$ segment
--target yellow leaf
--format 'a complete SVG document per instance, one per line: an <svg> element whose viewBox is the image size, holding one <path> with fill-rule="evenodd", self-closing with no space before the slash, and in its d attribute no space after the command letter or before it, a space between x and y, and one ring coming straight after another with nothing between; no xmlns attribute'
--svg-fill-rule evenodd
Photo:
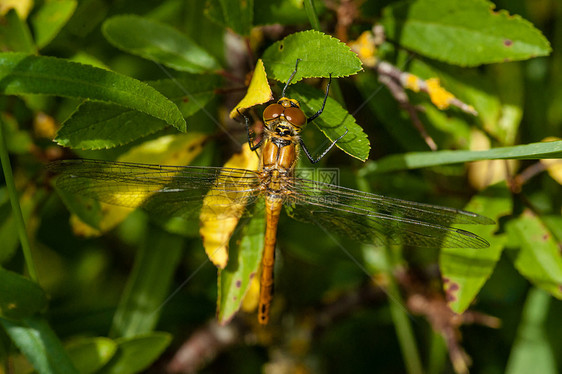
<svg viewBox="0 0 562 374"><path fill-rule="evenodd" d="M228 261L228 247L229 241L244 211L246 205L247 199L240 199L238 191L231 188L227 192L219 181L222 179L226 180L230 177L228 171L223 171L219 177L215 187L208 192L203 201L203 205L200 214L200 233L206 253L213 264L223 270ZM259 159L255 153L251 151L248 143L245 143L240 154L235 154L223 167L232 168L255 170L258 168L258 163ZM248 187L242 184L239 188L240 191Z"/></svg>
<svg viewBox="0 0 562 374"><path fill-rule="evenodd" d="M238 110L242 111L248 108L265 103L273 99L272 92L268 82L264 66L261 58L257 63L255 70L246 95L230 113L230 118L235 119L238 115Z"/></svg>
<svg viewBox="0 0 562 374"><path fill-rule="evenodd" d="M102 218L99 223L99 229L90 226L82 221L74 213L70 218L70 222L74 235L87 238L97 237L112 229L124 220L134 209L126 207L117 206L104 203L100 203L102 211Z"/></svg>
<svg viewBox="0 0 562 374"><path fill-rule="evenodd" d="M190 133L186 134L165 135L153 140L145 142L139 146L131 148L128 152L119 157L118 161L125 162L134 162L155 164L162 165L189 165L196 156L202 151L204 143L207 139L207 135L198 133Z"/></svg>
<svg viewBox="0 0 562 374"><path fill-rule="evenodd" d="M260 284L259 277L253 276L250 282L250 286L243 300L241 305L241 309L246 312L253 312L257 309L258 305L259 299Z"/></svg>
<svg viewBox="0 0 562 374"><path fill-rule="evenodd" d="M482 190L491 185L506 179L507 175L506 167L513 171L514 171L518 164L517 160L483 160L469 163L468 168L468 176L471 186L478 190ZM482 132L478 130L474 130L471 134L471 150L485 150L490 149L491 145L489 138Z"/></svg>
<svg viewBox="0 0 562 374"><path fill-rule="evenodd" d="M144 163L163 165L188 165L201 151L207 136L203 134L192 133L188 134L167 135L144 143L136 147L131 148L128 152L119 157L118 161ZM70 221L74 232L78 235L87 236L98 236L112 229L123 221L134 209L122 206L100 203L102 207L102 217L99 222L99 230L84 227L85 224L81 222L76 218ZM139 193L133 196L130 191L114 191L113 196L113 201L126 200L128 207L133 201L138 207L150 197L150 193Z"/></svg>
<svg viewBox="0 0 562 374"><path fill-rule="evenodd" d="M562 159L541 159L540 161L543 166L546 167L547 171L553 180L554 179L557 183L562 184ZM548 142L561 140L560 138L554 137L548 137L542 140L544 142Z"/></svg>
<svg viewBox="0 0 562 374"><path fill-rule="evenodd" d="M20 19L25 20L33 7L34 3L32 0L0 0L0 15L4 15L11 9L15 9L19 15Z"/></svg>
<svg viewBox="0 0 562 374"><path fill-rule="evenodd" d="M375 37L371 31L365 31L354 41L349 42L348 45L352 51L356 53L365 66L373 68L376 65L377 61L376 55L377 51L375 43Z"/></svg>

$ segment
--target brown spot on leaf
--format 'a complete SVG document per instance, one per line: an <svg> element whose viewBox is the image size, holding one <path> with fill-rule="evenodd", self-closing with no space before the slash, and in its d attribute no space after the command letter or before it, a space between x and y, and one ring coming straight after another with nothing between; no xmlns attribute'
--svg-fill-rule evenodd
<svg viewBox="0 0 562 374"><path fill-rule="evenodd" d="M254 278L255 274L255 272L252 272L249 277L250 280Z"/></svg>
<svg viewBox="0 0 562 374"><path fill-rule="evenodd" d="M189 102L189 97L186 96L182 98L182 101L185 103Z"/></svg>
<svg viewBox="0 0 562 374"><path fill-rule="evenodd" d="M513 45L513 41L509 39L505 39L504 42L504 46L509 47L511 47Z"/></svg>
<svg viewBox="0 0 562 374"><path fill-rule="evenodd" d="M448 277L447 277L442 277L443 283L446 284L451 281L450 280Z"/></svg>
<svg viewBox="0 0 562 374"><path fill-rule="evenodd" d="M550 235L548 234L544 234L542 237L543 242L544 241L547 241L550 237Z"/></svg>
<svg viewBox="0 0 562 374"><path fill-rule="evenodd" d="M449 284L446 288L445 293L446 291L446 298L447 302L453 302L457 300L457 298L455 294L459 289L460 288L457 282L451 282L449 279L448 284Z"/></svg>
<svg viewBox="0 0 562 374"><path fill-rule="evenodd" d="M242 287L241 286L241 282L242 281L238 280L235 282L235 286L238 288Z"/></svg>

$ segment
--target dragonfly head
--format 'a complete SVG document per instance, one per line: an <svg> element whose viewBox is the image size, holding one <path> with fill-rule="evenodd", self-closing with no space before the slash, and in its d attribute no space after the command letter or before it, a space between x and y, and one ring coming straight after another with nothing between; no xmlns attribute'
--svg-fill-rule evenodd
<svg viewBox="0 0 562 374"><path fill-rule="evenodd" d="M264 110L263 117L264 121L266 124L278 119L283 119L292 124L298 133L306 123L307 119L300 107L300 105L297 100L283 97L276 102L278 103L271 104Z"/></svg>

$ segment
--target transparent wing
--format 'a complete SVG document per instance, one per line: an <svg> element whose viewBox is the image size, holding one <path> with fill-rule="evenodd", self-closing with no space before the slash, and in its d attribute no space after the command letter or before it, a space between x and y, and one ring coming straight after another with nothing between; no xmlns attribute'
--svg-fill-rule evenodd
<svg viewBox="0 0 562 374"><path fill-rule="evenodd" d="M487 241L474 234L464 230L448 227L454 223L484 224L494 224L493 220L470 212L449 208L391 198L338 186L295 177L289 184L290 194L286 205L288 214L297 220L314 223L331 232L335 232L362 242L380 245L387 243L399 243L422 247L471 248L484 248L489 246Z"/></svg>
<svg viewBox="0 0 562 374"><path fill-rule="evenodd" d="M176 166L165 166L81 159L56 161L48 165L49 170L60 175L57 180L57 186L66 191L95 199L106 203L134 208L140 207L159 217L170 217L197 218L204 200L211 211L215 202L217 206L217 214L228 215L224 208L226 200L234 206L253 204L260 193L259 185L260 181L257 173L249 170L214 167ZM248 214L236 212L236 216Z"/></svg>

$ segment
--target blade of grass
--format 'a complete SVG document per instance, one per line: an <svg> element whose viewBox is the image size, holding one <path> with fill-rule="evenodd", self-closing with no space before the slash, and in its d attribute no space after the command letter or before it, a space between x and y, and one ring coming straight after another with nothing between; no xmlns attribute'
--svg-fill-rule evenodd
<svg viewBox="0 0 562 374"><path fill-rule="evenodd" d="M465 150L453 151L448 150L432 152L415 152L391 155L384 158L378 161L368 162L361 172L361 176L395 171L450 164L482 160L507 159L527 159L562 158L562 141L554 141L552 142L543 142L514 146L493 148L488 150L478 151L469 151Z"/></svg>
<svg viewBox="0 0 562 374"><path fill-rule="evenodd" d="M516 374L534 372L538 372L546 374L558 372L556 361L555 347L551 345L545 328L551 301L551 296L546 292L537 288L533 288L529 292L523 308L523 312L517 333L517 336L512 348L505 372L509 374Z"/></svg>
<svg viewBox="0 0 562 374"><path fill-rule="evenodd" d="M406 367L408 374L420 374L424 372L420 355L416 343L410 317L404 306L405 304L400 293L397 283L392 270L398 266L398 261L392 253L391 247L386 246L383 250L384 262L385 264L384 269L378 269L385 275L386 284L385 291L390 301L389 305L391 316L397 336ZM363 177L357 177L358 185L362 191L369 192L370 188L369 184Z"/></svg>
<svg viewBox="0 0 562 374"><path fill-rule="evenodd" d="M426 374L436 374L444 372L444 369L447 358L447 347L443 338L438 332L432 331L430 338L430 345L429 349L427 369Z"/></svg>
<svg viewBox="0 0 562 374"><path fill-rule="evenodd" d="M416 343L410 317L407 312L403 307L404 303L394 276L390 270L386 274L388 282L386 290L391 301L389 305L392 319L406 366L407 372L411 374L416 374L424 372L422 365L420 355ZM389 269L395 268L397 264L391 252L391 248L385 246L385 254L389 265Z"/></svg>
<svg viewBox="0 0 562 374"><path fill-rule="evenodd" d="M4 122L0 118L0 159L12 208L24 256L27 269L30 277L33 281L37 282L37 275L31 252L31 248L24 221L15 185L4 134Z"/></svg>
<svg viewBox="0 0 562 374"><path fill-rule="evenodd" d="M305 0L304 3L306 13L308 18L311 25L314 30L321 31L320 25L314 4L312 0Z"/></svg>
<svg viewBox="0 0 562 374"><path fill-rule="evenodd" d="M109 336L130 338L142 334L152 332L160 316L161 308L168 294L175 270L181 258L183 241L181 237L166 232L154 226L149 225L144 243L137 253L135 263L114 318Z"/></svg>

